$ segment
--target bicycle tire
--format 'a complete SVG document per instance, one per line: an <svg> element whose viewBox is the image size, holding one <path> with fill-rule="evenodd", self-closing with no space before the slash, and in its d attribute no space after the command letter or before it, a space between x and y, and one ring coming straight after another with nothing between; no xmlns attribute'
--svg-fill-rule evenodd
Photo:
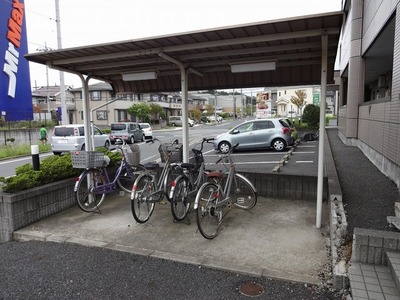
<svg viewBox="0 0 400 300"><path fill-rule="evenodd" d="M215 238L218 234L222 221L223 214L222 207L217 208L216 205L222 196L221 188L218 184L211 182L205 182L201 187L196 197L196 203L198 204L196 210L196 219L198 228L203 237L207 239L211 239Z"/></svg>
<svg viewBox="0 0 400 300"><path fill-rule="evenodd" d="M121 190L128 193L132 192L133 185L137 177L134 172L134 171L131 166L127 165L126 165L124 169L122 170L120 175L116 181Z"/></svg>
<svg viewBox="0 0 400 300"><path fill-rule="evenodd" d="M106 193L97 193L93 190L97 187L105 184L105 179L101 171L97 169L90 169L82 173L78 182L75 194L75 197L78 205L83 211L88 212L92 212L99 208L103 202L105 198Z"/></svg>
<svg viewBox="0 0 400 300"><path fill-rule="evenodd" d="M155 202L149 203L147 197L156 190L156 186L153 180L153 177L147 174L145 174L138 177L135 182L132 192L131 201L131 206L132 214L135 220L139 223L144 223L148 221L152 214L154 210L155 206Z"/></svg>
<svg viewBox="0 0 400 300"><path fill-rule="evenodd" d="M256 205L257 201L257 194L250 182L241 174L235 173L235 176L232 182L230 193L230 198L232 199L232 203L237 207L243 209L248 210L252 208ZM221 186L225 186L226 177L221 181Z"/></svg>
<svg viewBox="0 0 400 300"><path fill-rule="evenodd" d="M176 221L180 221L184 220L188 213L190 209L191 204L188 200L188 194L192 189L189 179L184 176L180 176L175 179L175 183L171 189L171 210L173 217Z"/></svg>

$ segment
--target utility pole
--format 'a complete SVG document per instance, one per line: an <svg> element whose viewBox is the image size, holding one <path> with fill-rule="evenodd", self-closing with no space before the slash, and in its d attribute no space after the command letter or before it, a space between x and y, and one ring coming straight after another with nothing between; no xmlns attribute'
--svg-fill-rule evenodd
<svg viewBox="0 0 400 300"><path fill-rule="evenodd" d="M66 106L65 85L64 82L64 74L61 70L60 73L60 86L61 106L61 125L65 125L69 124L69 117L68 112ZM59 5L59 0L55 0L56 8L56 15L57 35L58 49L62 49L61 32L60 20Z"/></svg>

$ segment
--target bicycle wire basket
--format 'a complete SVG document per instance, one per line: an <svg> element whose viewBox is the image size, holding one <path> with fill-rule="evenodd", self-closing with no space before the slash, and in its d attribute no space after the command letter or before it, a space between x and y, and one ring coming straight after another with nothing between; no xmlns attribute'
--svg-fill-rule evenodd
<svg viewBox="0 0 400 300"><path fill-rule="evenodd" d="M76 152L71 152L71 160L73 168L85 168L102 167L104 164L104 153L100 152L92 151L74 151Z"/></svg>
<svg viewBox="0 0 400 300"><path fill-rule="evenodd" d="M137 145L131 145L130 148L131 151L125 151L124 149L124 154L125 158L129 165L133 166L141 164L140 163L141 156L140 153L140 147Z"/></svg>
<svg viewBox="0 0 400 300"><path fill-rule="evenodd" d="M182 162L183 158L183 146L181 143L172 145L168 143L169 144L160 144L159 148L158 148L161 160L164 164L170 157L170 163L177 162Z"/></svg>
<svg viewBox="0 0 400 300"><path fill-rule="evenodd" d="M202 151L196 149L192 149L193 155L193 157L190 157L189 162L193 164L195 167L195 171L199 170L201 166L201 165L204 161L204 160L203 156Z"/></svg>

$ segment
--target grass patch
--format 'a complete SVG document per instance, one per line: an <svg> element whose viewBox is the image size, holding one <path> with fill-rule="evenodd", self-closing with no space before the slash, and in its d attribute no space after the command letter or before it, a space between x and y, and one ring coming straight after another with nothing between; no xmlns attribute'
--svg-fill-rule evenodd
<svg viewBox="0 0 400 300"><path fill-rule="evenodd" d="M30 155L31 153L31 146L29 145L11 145L3 146L5 145L1 146L0 147L0 159L12 158L14 157ZM49 144L45 144L47 145L39 145L39 151L40 153L47 152L51 149Z"/></svg>

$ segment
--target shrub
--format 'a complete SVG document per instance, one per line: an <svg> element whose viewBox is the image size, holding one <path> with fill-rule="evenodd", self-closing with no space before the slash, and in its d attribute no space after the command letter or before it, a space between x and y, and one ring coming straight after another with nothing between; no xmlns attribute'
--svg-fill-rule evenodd
<svg viewBox="0 0 400 300"><path fill-rule="evenodd" d="M310 128L311 127L317 127L319 123L320 111L320 107L313 104L308 104L304 109L302 117L302 121L308 124Z"/></svg>
<svg viewBox="0 0 400 300"><path fill-rule="evenodd" d="M32 164L26 164L16 168L16 176L6 178L4 177L0 177L0 183L1 187L4 192L13 193L65 179L74 177L80 175L83 170L74 168L72 166L70 154L66 154L61 156L56 155L45 158L41 163L40 170L38 171L33 170ZM118 165L121 158L121 154L117 152L111 152L104 148L96 149L101 151L111 158L109 166L114 166Z"/></svg>

